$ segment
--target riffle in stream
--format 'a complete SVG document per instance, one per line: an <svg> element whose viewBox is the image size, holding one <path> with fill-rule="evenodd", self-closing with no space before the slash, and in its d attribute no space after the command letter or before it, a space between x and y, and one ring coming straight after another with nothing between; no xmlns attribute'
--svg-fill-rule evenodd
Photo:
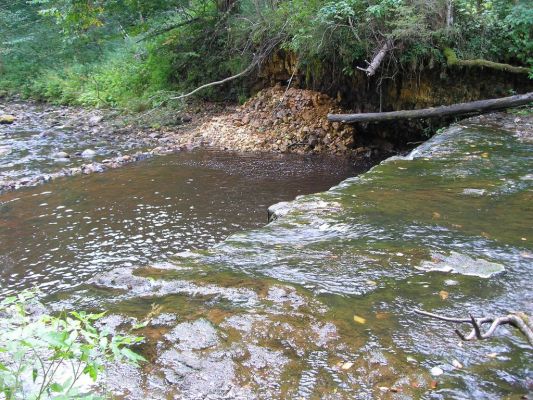
<svg viewBox="0 0 533 400"><path fill-rule="evenodd" d="M356 178L350 178L326 192L305 196L271 208L272 222L265 226L235 234L212 248L186 252L146 267L126 266L95 275L87 284L49 296L48 303L53 309L81 309L110 310L102 325L120 332L149 317L149 325L139 331L147 341L137 349L150 361L140 368L112 364L103 385L117 398L139 399L180 398L239 399L316 398L335 399L412 398L453 399L476 398L519 398L532 390L531 351L521 334L503 327L491 341L462 343L453 331L456 326L416 315L415 308L456 316L504 315L510 310L520 310L532 315L530 278L533 256L531 247L533 134L529 119L515 125L513 115L496 115L463 121L434 137L405 157L393 157ZM436 366L444 372L438 378L429 372Z"/></svg>

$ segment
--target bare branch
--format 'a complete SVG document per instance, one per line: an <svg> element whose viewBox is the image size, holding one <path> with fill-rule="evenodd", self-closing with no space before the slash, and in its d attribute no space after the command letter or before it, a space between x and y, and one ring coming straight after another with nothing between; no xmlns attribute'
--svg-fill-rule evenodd
<svg viewBox="0 0 533 400"><path fill-rule="evenodd" d="M423 311L424 310L414 309L415 313L444 321L456 323L468 323L472 325L473 329L467 336L457 329L455 331L460 338L465 341L480 340L487 339L493 336L497 328L501 325L512 325L525 335L530 345L533 346L533 329L532 325L529 321L529 317L524 313L518 312L514 312L502 317L492 317L474 318L471 314L470 318L460 318L448 317ZM492 323L489 328L484 334L482 331L482 324Z"/></svg>
<svg viewBox="0 0 533 400"><path fill-rule="evenodd" d="M209 87L217 86L231 81L248 74L256 67L260 65L266 57L270 55L272 51L279 43L280 39L278 38L265 45L263 49L256 55L251 63L242 71L232 76L225 78L221 80L205 84L199 87L188 93L175 97L170 98L170 100L178 100L186 98L200 91Z"/></svg>
<svg viewBox="0 0 533 400"><path fill-rule="evenodd" d="M381 48L370 63L367 68L356 67L360 70L364 71L369 77L374 75L378 69L384 58L387 52L392 49L393 45L393 39L387 39Z"/></svg>

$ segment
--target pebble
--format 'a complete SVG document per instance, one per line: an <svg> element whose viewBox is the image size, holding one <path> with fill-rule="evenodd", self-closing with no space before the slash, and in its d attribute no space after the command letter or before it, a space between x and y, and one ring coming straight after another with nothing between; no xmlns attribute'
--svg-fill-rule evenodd
<svg viewBox="0 0 533 400"><path fill-rule="evenodd" d="M12 115L6 114L2 114L4 115L0 115L0 124L13 124L16 119L16 117Z"/></svg>
<svg viewBox="0 0 533 400"><path fill-rule="evenodd" d="M342 370L347 370L351 368L354 364L353 362L345 362L341 367Z"/></svg>
<svg viewBox="0 0 533 400"><path fill-rule="evenodd" d="M463 367L463 364L458 361L459 360L454 359L453 361L452 359L452 364L455 368L460 369L464 368Z"/></svg>
<svg viewBox="0 0 533 400"><path fill-rule="evenodd" d="M71 157L70 156L67 152L61 151L56 153L52 156L55 158L63 159L67 159Z"/></svg>
<svg viewBox="0 0 533 400"><path fill-rule="evenodd" d="M81 157L86 158L91 158L95 156L96 154L96 152L94 150L90 149L86 149L81 153Z"/></svg>
<svg viewBox="0 0 533 400"><path fill-rule="evenodd" d="M430 371L431 375L435 376L439 376L443 374L445 372L439 367L432 367Z"/></svg>

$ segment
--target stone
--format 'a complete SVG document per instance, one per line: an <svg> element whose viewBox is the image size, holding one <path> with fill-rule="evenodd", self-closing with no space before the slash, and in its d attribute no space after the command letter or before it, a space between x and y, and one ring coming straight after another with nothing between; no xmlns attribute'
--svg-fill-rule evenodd
<svg viewBox="0 0 533 400"><path fill-rule="evenodd" d="M475 259L469 256L453 251L448 255L436 254L432 254L432 261L423 261L416 269L424 271L436 271L454 273L471 276L475 276L483 278L489 278L493 276L505 272L505 267L501 264L489 261L479 258Z"/></svg>
<svg viewBox="0 0 533 400"><path fill-rule="evenodd" d="M91 158L95 156L96 154L96 152L94 150L90 149L86 149L81 153L81 157L86 158Z"/></svg>
<svg viewBox="0 0 533 400"><path fill-rule="evenodd" d="M308 145L312 147L316 146L318 144L318 140L317 136L313 135L311 135L308 139Z"/></svg>
<svg viewBox="0 0 533 400"><path fill-rule="evenodd" d="M89 126L95 126L101 123L103 119L103 117L101 116L92 116L88 121Z"/></svg>
<svg viewBox="0 0 533 400"><path fill-rule="evenodd" d="M11 124L15 122L16 118L15 116L7 114L2 114L4 115L0 115L0 124Z"/></svg>
<svg viewBox="0 0 533 400"><path fill-rule="evenodd" d="M66 159L70 158L70 155L66 152L62 151L58 151L60 152L54 153L53 157L59 159Z"/></svg>

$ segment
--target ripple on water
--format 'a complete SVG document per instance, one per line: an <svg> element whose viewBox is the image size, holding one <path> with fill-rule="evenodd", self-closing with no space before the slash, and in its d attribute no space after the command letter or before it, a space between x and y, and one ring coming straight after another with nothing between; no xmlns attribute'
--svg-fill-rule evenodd
<svg viewBox="0 0 533 400"><path fill-rule="evenodd" d="M163 261L184 250L209 248L235 231L266 224L266 207L276 201L293 199L297 195L326 189L354 172L350 165L340 160L322 158L281 156L254 156L200 151L173 155L112 171L105 174L71 178L49 184L44 191L42 187L0 195L0 254L5 260L4 267L0 272L0 291L8 292L25 287L40 286L48 291L65 289L88 280L96 273L120 266L125 267Z"/></svg>

